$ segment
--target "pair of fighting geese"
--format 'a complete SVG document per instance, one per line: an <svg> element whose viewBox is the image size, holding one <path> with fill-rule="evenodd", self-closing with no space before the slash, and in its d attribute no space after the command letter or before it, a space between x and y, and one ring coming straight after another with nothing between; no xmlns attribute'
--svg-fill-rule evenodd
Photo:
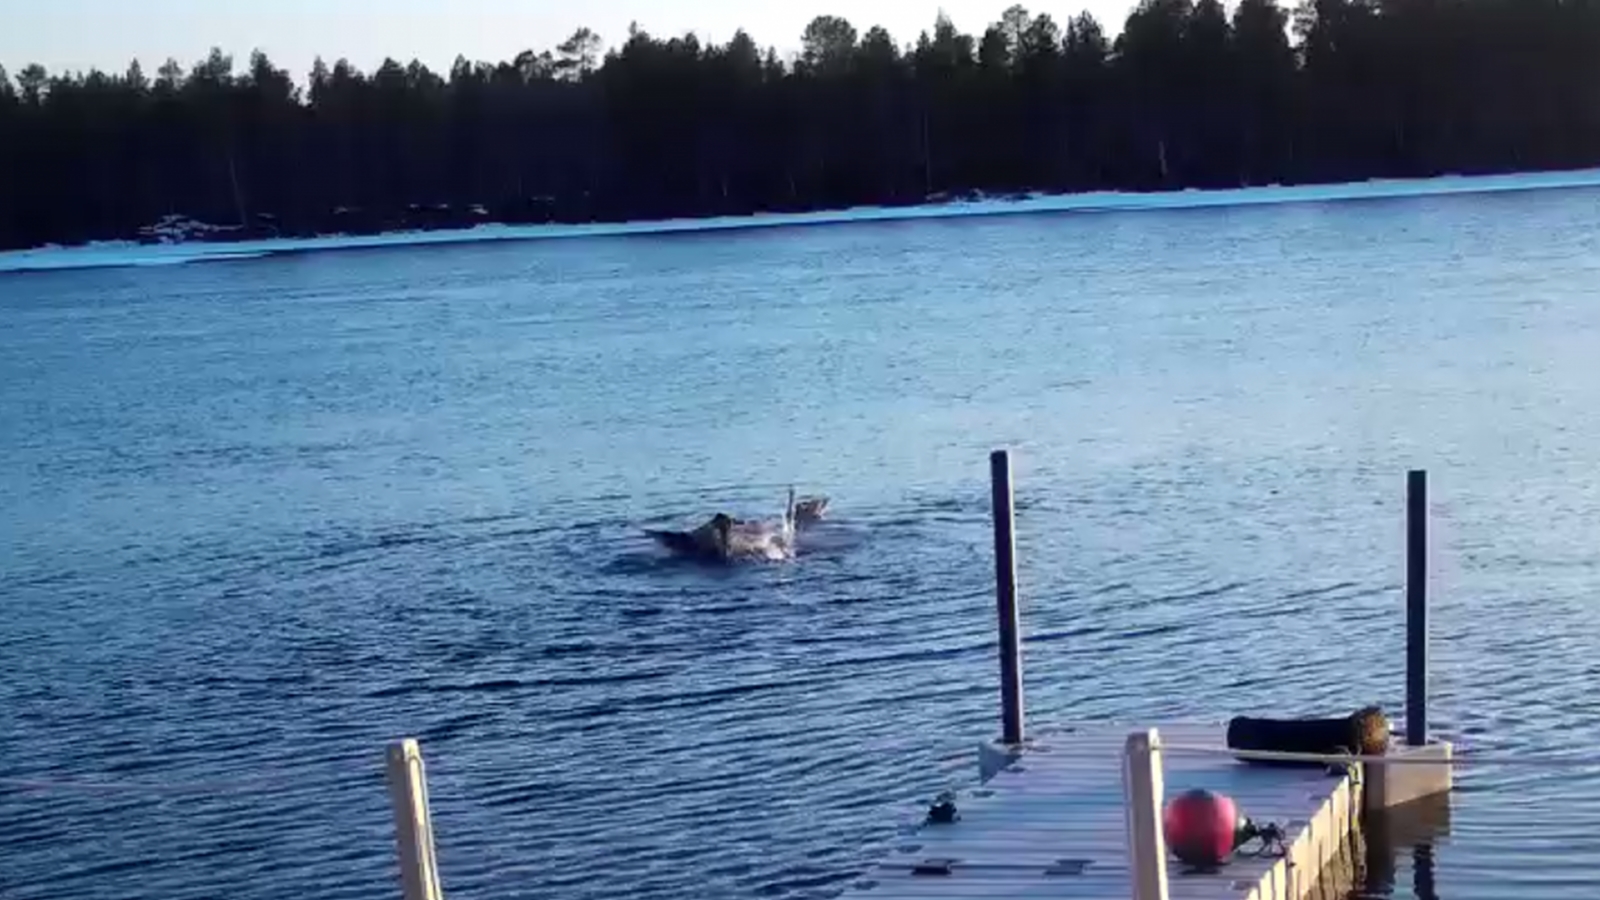
<svg viewBox="0 0 1600 900"><path fill-rule="evenodd" d="M704 560L725 562L740 559L786 560L795 556L797 532L822 520L829 503L829 497L819 496L796 499L794 488L790 486L783 516L778 522L739 520L719 511L708 521L691 531L645 530L654 540L675 554Z"/></svg>

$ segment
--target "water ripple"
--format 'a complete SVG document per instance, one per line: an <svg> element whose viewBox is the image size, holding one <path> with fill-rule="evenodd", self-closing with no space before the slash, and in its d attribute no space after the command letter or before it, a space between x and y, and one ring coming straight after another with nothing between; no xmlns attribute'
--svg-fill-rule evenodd
<svg viewBox="0 0 1600 900"><path fill-rule="evenodd" d="M357 898L394 892L392 822L382 776L384 742L406 734L423 739L446 892L455 898L817 898L831 896L885 848L906 811L975 776L971 746L996 731L994 609L986 452L1013 445L1030 720L1045 723L1342 713L1366 703L1403 707L1403 469L1417 463L1434 473L1434 725L1470 752L1587 752L1595 736L1596 542L1600 385L1592 376L1596 208L1589 198L1550 193L1514 197L1086 219L1036 218L726 235L714 241L595 241L269 260L228 269L40 274L0 294L0 658L0 778L80 783L51 790L0 787L6 900ZM1463 768L1448 830L1427 851L1379 847L1367 894L1552 900L1592 894L1600 766L1554 771L1480 764ZM789 483L834 496L836 513L795 563L721 569L664 560L641 530L698 523L713 511L774 515Z"/></svg>

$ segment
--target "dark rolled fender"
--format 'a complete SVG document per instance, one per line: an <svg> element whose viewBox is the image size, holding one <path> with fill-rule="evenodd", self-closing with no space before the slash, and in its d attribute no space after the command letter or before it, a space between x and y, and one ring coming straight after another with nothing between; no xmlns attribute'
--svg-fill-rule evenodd
<svg viewBox="0 0 1600 900"><path fill-rule="evenodd" d="M1226 742L1229 749L1271 751L1296 753L1382 755L1386 752L1390 739L1388 722L1380 708L1373 706L1343 717L1287 719L1235 717L1229 721ZM1244 760L1255 765L1290 767L1311 767L1325 765L1321 763L1267 760Z"/></svg>

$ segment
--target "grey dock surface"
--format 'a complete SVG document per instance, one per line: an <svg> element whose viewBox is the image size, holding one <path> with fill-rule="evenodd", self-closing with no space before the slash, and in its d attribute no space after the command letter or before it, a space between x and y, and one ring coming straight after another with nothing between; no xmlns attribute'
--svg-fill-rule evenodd
<svg viewBox="0 0 1600 900"><path fill-rule="evenodd" d="M855 900L912 900L918 898L1084 898L1126 900L1132 896L1122 768L1124 744L1133 725L1098 725L1043 735L982 785L956 794L959 819L952 824L926 824L897 841L886 858L846 888L841 896ZM1316 767L1296 768L1250 765L1227 756L1162 753L1166 798L1196 786L1228 794L1258 826L1273 822L1284 829L1287 855L1237 856L1214 874L1196 874L1168 855L1169 897L1177 900L1298 900L1313 891L1325 865L1335 861L1360 814L1360 775ZM1162 745L1225 746L1224 725L1156 725Z"/></svg>

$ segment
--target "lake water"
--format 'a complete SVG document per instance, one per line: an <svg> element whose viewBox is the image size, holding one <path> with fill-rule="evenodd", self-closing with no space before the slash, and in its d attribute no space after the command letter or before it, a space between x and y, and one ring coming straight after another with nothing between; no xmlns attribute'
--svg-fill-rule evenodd
<svg viewBox="0 0 1600 900"><path fill-rule="evenodd" d="M1041 726L1081 720L1342 714L1373 701L1403 711L1404 471L1427 467L1433 499L1434 726L1473 752L1587 752L1597 739L1600 551L1600 190L1222 209L982 218L332 253L167 268L38 273L0 279L0 778L0 892L7 900L397 897L382 746L402 734L424 741L445 892L454 898L810 898L836 893L881 852L908 810L975 776L974 745L998 730L986 454L1015 450L1030 719ZM1460 771L1448 829L1416 866L1409 846L1369 890L1402 898L1587 898L1600 875L1600 763L1564 769L1477 765ZM789 482L833 497L836 518L797 562L717 571L663 562L640 528L699 521L715 510L775 514Z"/></svg>

